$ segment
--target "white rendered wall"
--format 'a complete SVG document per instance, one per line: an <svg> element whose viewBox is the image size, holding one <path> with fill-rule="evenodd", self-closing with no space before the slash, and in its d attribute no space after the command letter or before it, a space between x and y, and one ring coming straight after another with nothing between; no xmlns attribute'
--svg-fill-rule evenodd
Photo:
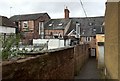
<svg viewBox="0 0 120 81"><path fill-rule="evenodd" d="M36 45L48 43L46 42L49 41L48 44L48 49L54 49L64 47L64 40L54 39L33 39L33 45L37 44Z"/></svg>
<svg viewBox="0 0 120 81"><path fill-rule="evenodd" d="M0 26L0 33L15 33L15 28L8 27Z"/></svg>

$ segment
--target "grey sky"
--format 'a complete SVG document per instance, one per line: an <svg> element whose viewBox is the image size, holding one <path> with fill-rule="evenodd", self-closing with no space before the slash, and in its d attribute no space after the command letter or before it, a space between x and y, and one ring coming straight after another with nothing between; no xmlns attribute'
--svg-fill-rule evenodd
<svg viewBox="0 0 120 81"><path fill-rule="evenodd" d="M47 12L50 16L52 18L63 18L64 16L64 10L65 6L68 6L68 8L70 11L70 17L83 17L85 16L82 9L80 2L80 0L0 0L0 15L9 17L14 15L26 14L39 13ZM82 0L84 5L84 7L86 11L88 16L103 16L105 12L105 4L106 0ZM10 8L11 7L13 8Z"/></svg>

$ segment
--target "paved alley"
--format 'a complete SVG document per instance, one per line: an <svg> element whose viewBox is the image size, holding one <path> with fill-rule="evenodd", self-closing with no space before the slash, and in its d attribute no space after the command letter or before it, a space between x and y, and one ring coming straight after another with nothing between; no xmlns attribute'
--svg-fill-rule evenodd
<svg viewBox="0 0 120 81"><path fill-rule="evenodd" d="M89 60L82 68L78 76L75 76L75 79L99 79L100 77L97 67L97 63L96 59L91 58L90 60L89 58Z"/></svg>

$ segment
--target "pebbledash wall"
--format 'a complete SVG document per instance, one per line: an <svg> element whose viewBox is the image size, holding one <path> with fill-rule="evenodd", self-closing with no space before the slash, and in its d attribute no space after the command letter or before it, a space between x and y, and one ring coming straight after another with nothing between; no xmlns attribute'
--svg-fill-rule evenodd
<svg viewBox="0 0 120 81"><path fill-rule="evenodd" d="M77 45L77 46L65 48L58 49L53 51L51 51L44 53L33 54L28 57L27 58L15 61L13 61L3 62L2 67L2 79L12 79L16 80L29 79L74 79L74 75L77 75L80 70L80 69L82 66L87 60L89 55L88 54L88 45Z"/></svg>

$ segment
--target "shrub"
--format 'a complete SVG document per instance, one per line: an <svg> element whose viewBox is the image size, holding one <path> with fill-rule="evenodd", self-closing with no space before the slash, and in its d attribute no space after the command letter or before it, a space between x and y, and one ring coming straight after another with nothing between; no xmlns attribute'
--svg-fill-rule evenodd
<svg viewBox="0 0 120 81"><path fill-rule="evenodd" d="M5 39L5 42L2 38L2 49L3 47L2 52L2 59L4 60L9 58L9 57L17 55L18 47L19 42L20 38L20 35L18 34L19 35L11 34ZM16 50L10 50L15 46L16 44Z"/></svg>

